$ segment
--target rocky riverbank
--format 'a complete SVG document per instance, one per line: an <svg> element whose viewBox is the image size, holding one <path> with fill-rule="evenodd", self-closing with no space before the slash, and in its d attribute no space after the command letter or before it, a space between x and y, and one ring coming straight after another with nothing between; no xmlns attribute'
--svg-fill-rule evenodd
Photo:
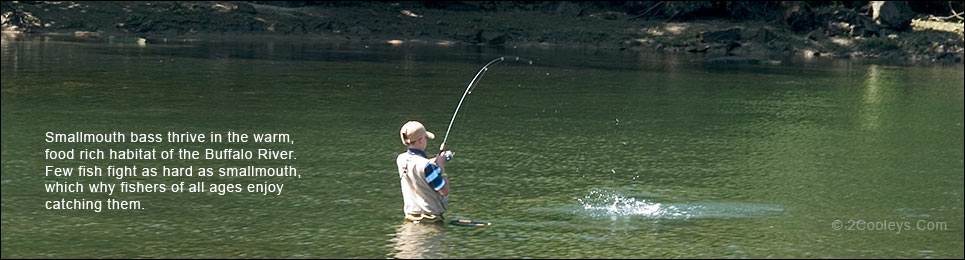
<svg viewBox="0 0 965 260"><path fill-rule="evenodd" d="M69 34L87 38L98 38L113 35L139 37L148 43L163 38L197 38L245 35L282 35L286 37L309 37L332 41L356 42L362 44L413 44L511 46L577 46L624 51L641 51L706 53L708 61L729 62L773 63L792 55L896 61L912 63L961 63L963 54L962 22L929 21L928 15L916 11L905 2L834 2L823 4L803 2L461 2L198 2L2 2L3 34Z"/></svg>

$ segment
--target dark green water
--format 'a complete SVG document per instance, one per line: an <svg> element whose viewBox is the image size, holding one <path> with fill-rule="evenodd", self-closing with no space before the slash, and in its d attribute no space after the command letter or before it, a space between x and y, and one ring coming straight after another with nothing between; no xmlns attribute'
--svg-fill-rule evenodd
<svg viewBox="0 0 965 260"><path fill-rule="evenodd" d="M503 257L639 258L654 257L858 257L963 258L963 67L907 67L790 60L779 66L709 65L691 61L696 56L665 56L555 49L357 46L281 40L207 41L138 44L103 40L81 41L52 37L2 38L2 257L26 257L413 257L480 258ZM43 183L72 179L44 176L44 164L72 166L92 163L80 161L52 162L43 160L44 148L125 146L48 144L42 140L45 131L228 132L290 132L296 144L269 147L296 149L299 179L286 179L283 195L239 194L122 194L113 197L143 201L145 209L138 211L53 211L44 209L43 201L68 197L107 199L107 194L45 194ZM457 153L449 168L452 196L448 217L491 221L490 227L404 225L395 156L404 150L398 139L399 128L407 120L420 120L440 137L428 145L437 148L463 88L483 63L502 55L517 55L536 60L533 65L506 62L493 67L463 106L447 145ZM169 165L237 166L246 162L192 161L163 163ZM873 223L909 223L912 230L885 230ZM176 182L182 177L129 178L129 181ZM160 161L136 161L139 166L160 166ZM160 148L207 146L160 144ZM262 179L239 180L258 184Z"/></svg>

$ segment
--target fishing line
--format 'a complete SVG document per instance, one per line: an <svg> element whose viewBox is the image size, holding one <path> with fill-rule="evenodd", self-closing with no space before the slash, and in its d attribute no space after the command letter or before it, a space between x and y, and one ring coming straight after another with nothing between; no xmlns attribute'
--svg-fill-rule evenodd
<svg viewBox="0 0 965 260"><path fill-rule="evenodd" d="M481 78L488 70L489 66L497 64L507 59L506 55L495 59L491 61L486 64L476 73L475 77L471 80L464 93L460 99L455 110L451 119L444 138L440 146L440 151L445 151L445 146L453 124L456 117L465 99L472 91L478 83ZM518 57L514 57L514 61L524 61L531 65L533 62L532 60L524 59Z"/></svg>

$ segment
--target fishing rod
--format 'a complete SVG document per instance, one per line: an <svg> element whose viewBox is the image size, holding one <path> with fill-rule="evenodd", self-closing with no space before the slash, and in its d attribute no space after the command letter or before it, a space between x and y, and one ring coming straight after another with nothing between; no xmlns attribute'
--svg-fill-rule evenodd
<svg viewBox="0 0 965 260"><path fill-rule="evenodd" d="M483 66L476 74L467 87L459 101L451 119L444 138L440 146L440 150L441 154L447 161L451 159L453 155L453 152L445 150L445 146L452 128L455 119L465 99L473 90L490 66L495 65L507 59L506 55L492 60ZM465 219L460 219L456 220L451 220L449 223L453 225L471 227L491 226L493 223L481 221L476 221ZM520 61L521 57L515 57L515 61ZM532 60L527 60L529 64L533 64Z"/></svg>
<svg viewBox="0 0 965 260"><path fill-rule="evenodd" d="M475 77L471 80L464 93L460 99L455 110L451 119L444 138L440 146L440 151L445 151L445 146L453 124L461 106L468 94L470 94L475 87L478 83L479 79L483 76L490 66L497 64L503 61L508 57L503 56L495 59L491 61L486 64L476 73ZM451 158L452 154L451 152L446 154L447 160ZM518 57L515 57L515 61L518 61L522 58ZM526 60L530 64L532 64L532 60Z"/></svg>

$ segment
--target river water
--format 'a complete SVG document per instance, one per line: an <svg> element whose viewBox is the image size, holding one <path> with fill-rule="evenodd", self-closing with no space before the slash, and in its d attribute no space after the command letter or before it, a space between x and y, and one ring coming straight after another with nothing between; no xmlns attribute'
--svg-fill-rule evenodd
<svg viewBox="0 0 965 260"><path fill-rule="evenodd" d="M52 36L4 37L2 47L2 257L186 257L483 258L812 257L963 258L963 66L917 67L861 64L838 60L786 60L779 65L719 65L702 63L699 56L599 52L588 49L335 44L311 40L266 39L175 41L152 40L142 46L134 40L118 38L85 40ZM142 145L44 143L44 132L254 132L291 134L294 144L156 144L158 148L294 149L297 159L266 164L296 166L301 178L207 178L207 182L285 183L281 196L256 193L169 193L87 194L47 193L42 184L61 181L121 182L113 178L44 176L44 166L133 164L119 161L44 160L44 149L146 147ZM492 66L462 107L446 146L456 153L448 168L452 192L447 218L491 221L486 228L405 224L395 157L404 150L397 133L406 120L419 120L439 136L428 145L437 148L460 95L482 64L502 55L532 59L534 63L509 61ZM43 202L65 198L141 200L142 210L47 210ZM222 167L246 166L250 161L141 161L133 161L141 167L159 165ZM196 181L187 177L131 177L122 181L165 182Z"/></svg>

